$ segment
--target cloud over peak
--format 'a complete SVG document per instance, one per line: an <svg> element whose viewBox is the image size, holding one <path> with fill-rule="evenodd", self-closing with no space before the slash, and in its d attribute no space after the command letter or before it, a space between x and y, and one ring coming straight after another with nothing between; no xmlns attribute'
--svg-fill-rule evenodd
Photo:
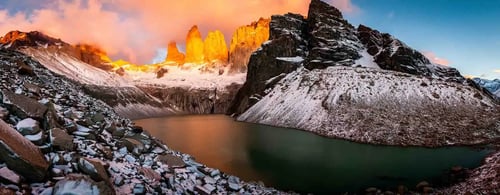
<svg viewBox="0 0 500 195"><path fill-rule="evenodd" d="M188 29L193 25L199 25L201 33L205 35L208 30L221 30L229 40L237 26L245 25L257 20L261 17L267 18L274 14L281 14L289 12L307 14L309 0L255 0L245 1L223 0L213 0L209 1L201 0L168 1L162 0L135 1L125 0L59 0L55 1L41 0L37 1L29 0L21 4L12 3L13 0L7 0L5 6L0 8L0 33L4 34L12 30L30 31L37 30L73 44L84 43L97 44L115 58L124 58L133 62L145 63L154 58L157 48L165 48L170 40L183 44ZM347 13L358 11L357 7L352 4L350 0L327 0L327 2ZM25 6L27 7L11 7L17 5Z"/></svg>
<svg viewBox="0 0 500 195"><path fill-rule="evenodd" d="M446 59L439 57L434 53L430 51L423 51L422 53L433 63L445 66L449 66L450 62Z"/></svg>

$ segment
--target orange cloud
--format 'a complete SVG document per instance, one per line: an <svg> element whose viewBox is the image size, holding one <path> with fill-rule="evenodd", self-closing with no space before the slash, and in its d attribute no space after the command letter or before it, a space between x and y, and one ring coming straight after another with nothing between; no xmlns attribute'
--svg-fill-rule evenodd
<svg viewBox="0 0 500 195"><path fill-rule="evenodd" d="M446 59L438 57L435 53L429 51L425 51L423 52L422 52L431 62L437 64L445 66L449 66L450 62Z"/></svg>
<svg viewBox="0 0 500 195"><path fill-rule="evenodd" d="M182 45L186 35L191 26L197 24L204 36L210 30L221 30L225 35L227 39L231 38L233 32L238 26L245 25L257 20L261 17L269 17L274 14L283 14L289 12L307 14L309 0L252 0L246 1L224 0L186 0L178 1L156 0L139 1L119 0L57 0L37 9L27 12L19 12L11 14L6 10L0 10L0 33L4 34L11 30L31 31L38 30L73 44L82 42L86 43L97 44L104 49L112 56L116 58L124 58L129 61L142 63L150 61L155 55L157 49L166 47L169 41L176 41ZM326 0L346 13L358 11L357 7L352 4L350 0Z"/></svg>

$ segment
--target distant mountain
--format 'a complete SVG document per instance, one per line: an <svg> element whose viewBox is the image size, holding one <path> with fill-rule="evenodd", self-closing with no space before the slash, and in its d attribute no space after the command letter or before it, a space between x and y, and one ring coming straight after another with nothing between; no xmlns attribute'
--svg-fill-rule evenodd
<svg viewBox="0 0 500 195"><path fill-rule="evenodd" d="M500 98L500 79L489 80L487 79L475 78L472 80L482 87L486 89L498 98Z"/></svg>
<svg viewBox="0 0 500 195"><path fill-rule="evenodd" d="M388 34L379 32L363 25L355 28L345 20L339 10L320 0L312 0L307 17L295 14L289 14L273 16L270 25L270 40L266 42L250 58L246 82L238 93L230 109L230 114L238 115L238 120L292 128L302 129L326 136L361 142L390 145L441 146L486 143L500 136L500 127L497 123L500 119L499 105L488 95L469 83L456 69L431 63L424 55Z"/></svg>

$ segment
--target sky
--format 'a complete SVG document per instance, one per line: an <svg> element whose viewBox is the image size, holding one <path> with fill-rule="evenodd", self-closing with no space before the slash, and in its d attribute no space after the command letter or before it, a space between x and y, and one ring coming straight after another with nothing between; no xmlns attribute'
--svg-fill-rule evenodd
<svg viewBox="0 0 500 195"><path fill-rule="evenodd" d="M38 30L73 44L86 43L98 45L108 52L113 58L122 58L137 63L147 63L164 58L168 41L177 41L181 48L188 30L195 24L199 26L202 34L206 35L209 30L222 30L228 41L236 28L263 17L290 12L306 14L309 0L209 0L184 0L180 1L160 0L7 0L0 0L0 34L4 34L11 30L31 31ZM324 0L340 9L348 21L354 25L363 24L383 32L389 33L423 53L434 62L459 69L463 75L469 75L492 79L500 77L500 0Z"/></svg>

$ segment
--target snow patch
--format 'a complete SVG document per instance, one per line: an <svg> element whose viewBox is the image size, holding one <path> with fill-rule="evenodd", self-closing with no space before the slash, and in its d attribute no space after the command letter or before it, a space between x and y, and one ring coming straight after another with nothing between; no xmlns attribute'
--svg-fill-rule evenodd
<svg viewBox="0 0 500 195"><path fill-rule="evenodd" d="M294 56L296 57L276 57L277 60L285 61L290 62L299 63L303 61L304 61L303 57L299 56Z"/></svg>

